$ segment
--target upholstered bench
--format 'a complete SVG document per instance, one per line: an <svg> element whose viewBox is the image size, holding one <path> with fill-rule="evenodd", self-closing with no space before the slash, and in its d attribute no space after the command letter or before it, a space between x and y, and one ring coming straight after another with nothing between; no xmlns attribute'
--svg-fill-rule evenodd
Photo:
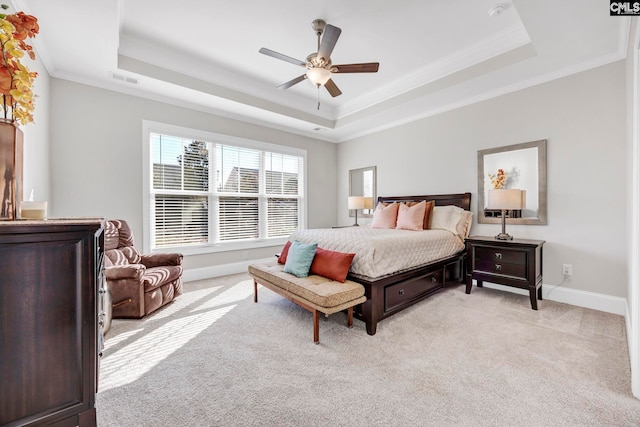
<svg viewBox="0 0 640 427"><path fill-rule="evenodd" d="M343 283L317 275L311 275L301 278L283 271L284 266L275 262L271 264L253 264L248 267L248 272L254 279L254 302L258 303L258 283L277 293L309 311L313 314L314 343L319 344L319 312L329 315L347 309L347 326L352 328L353 320L353 307L366 301L365 290L361 284L348 280Z"/></svg>

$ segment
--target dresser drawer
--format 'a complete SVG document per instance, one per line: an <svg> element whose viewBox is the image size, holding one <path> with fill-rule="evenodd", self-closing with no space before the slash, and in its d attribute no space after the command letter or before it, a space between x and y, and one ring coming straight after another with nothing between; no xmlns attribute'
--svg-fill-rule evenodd
<svg viewBox="0 0 640 427"><path fill-rule="evenodd" d="M504 262L478 260L477 258L475 261L474 271L479 272L484 272L499 275L511 276L526 279L527 277L527 273L526 264L516 264Z"/></svg>
<svg viewBox="0 0 640 427"><path fill-rule="evenodd" d="M517 264L526 264L527 253L523 251L501 248L483 247L474 247L474 258L479 261L484 261L499 262Z"/></svg>
<svg viewBox="0 0 640 427"><path fill-rule="evenodd" d="M434 289L443 287L443 270L441 269L437 271L418 278L412 281L389 286L385 288L385 312L412 300Z"/></svg>

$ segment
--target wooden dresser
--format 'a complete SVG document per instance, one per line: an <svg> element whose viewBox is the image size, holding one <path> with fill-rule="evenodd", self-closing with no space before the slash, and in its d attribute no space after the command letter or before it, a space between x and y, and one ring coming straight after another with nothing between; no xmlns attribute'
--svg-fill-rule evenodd
<svg viewBox="0 0 640 427"><path fill-rule="evenodd" d="M97 383L100 332L98 314L98 291L103 281L103 221L99 219L54 219L45 221L0 221L0 425L19 426L53 425L58 426L96 426L95 398Z"/></svg>
<svg viewBox="0 0 640 427"><path fill-rule="evenodd" d="M544 241L520 239L508 240L498 240L493 237L474 236L466 239L467 262L466 285L466 294L470 293L472 286L472 280L475 279L478 287L482 287L483 281L529 290L532 309L537 310L537 299L542 300L542 252Z"/></svg>

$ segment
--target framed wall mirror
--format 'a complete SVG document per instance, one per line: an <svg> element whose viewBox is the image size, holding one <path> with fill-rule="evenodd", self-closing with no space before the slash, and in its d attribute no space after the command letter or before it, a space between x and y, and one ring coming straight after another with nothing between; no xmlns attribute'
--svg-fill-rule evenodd
<svg viewBox="0 0 640 427"><path fill-rule="evenodd" d="M360 209L358 212L358 217L372 217L376 199L376 167L374 166L349 170L349 196L356 196L371 197L373 200L373 209ZM355 216L355 211L350 209L349 214L350 217Z"/></svg>
<svg viewBox="0 0 640 427"><path fill-rule="evenodd" d="M477 217L479 223L501 223L501 211L487 209L488 191L494 188L515 189L523 190L523 209L508 211L506 217L506 222L513 224L530 224L543 225L547 224L547 187L546 164L546 140L530 142L478 151L478 210ZM497 177L499 182L495 182Z"/></svg>

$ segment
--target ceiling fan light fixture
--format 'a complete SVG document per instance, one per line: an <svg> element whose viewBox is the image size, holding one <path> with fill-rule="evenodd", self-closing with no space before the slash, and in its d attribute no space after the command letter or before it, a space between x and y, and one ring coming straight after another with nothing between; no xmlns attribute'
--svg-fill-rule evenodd
<svg viewBox="0 0 640 427"><path fill-rule="evenodd" d="M310 82L316 86L320 86L325 84L331 77L331 72L323 68L317 67L313 67L308 70L306 74Z"/></svg>
<svg viewBox="0 0 640 427"><path fill-rule="evenodd" d="M318 90L318 100L320 96L320 87L324 86L327 91L333 98L343 94L331 77L333 73L345 74L346 73L373 73L378 71L379 63L360 63L337 65L332 65L331 54L340 35L342 30L339 28L329 24L319 19L312 22L312 27L316 33L318 40L318 47L317 51L307 56L306 61L299 60L263 47L259 49L259 53L287 62L306 69L305 73L293 79L278 86L278 89L287 89L307 78Z"/></svg>

